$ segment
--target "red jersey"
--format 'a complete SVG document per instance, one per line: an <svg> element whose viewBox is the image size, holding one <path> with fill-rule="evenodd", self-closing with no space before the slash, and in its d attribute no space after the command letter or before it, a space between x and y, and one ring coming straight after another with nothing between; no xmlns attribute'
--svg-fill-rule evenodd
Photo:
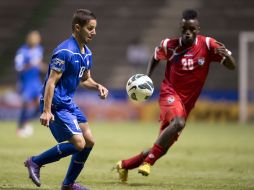
<svg viewBox="0 0 254 190"><path fill-rule="evenodd" d="M160 47L156 47L154 57L157 60L167 60L167 63L165 71L165 77L161 85L160 94L160 99L168 98L170 95L177 96L180 98L185 107L187 114L188 115L191 110L194 106L196 101L199 96L207 76L209 70L209 66L212 61L218 62L222 62L222 57L215 53L215 48L219 47L215 39L208 37L198 35L194 44L190 47L183 47L181 43L181 38L175 39L166 39L161 42Z"/></svg>

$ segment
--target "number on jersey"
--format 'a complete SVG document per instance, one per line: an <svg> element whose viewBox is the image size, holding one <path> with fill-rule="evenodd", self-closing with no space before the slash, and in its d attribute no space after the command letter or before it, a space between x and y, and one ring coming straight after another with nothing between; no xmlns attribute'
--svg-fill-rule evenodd
<svg viewBox="0 0 254 190"><path fill-rule="evenodd" d="M180 61L182 62L182 67L183 65L182 69L185 70L193 70L194 68L194 63L193 59L190 59L184 58Z"/></svg>
<svg viewBox="0 0 254 190"><path fill-rule="evenodd" d="M87 67L81 67L79 74L79 78L81 78L82 77L84 72L86 68Z"/></svg>

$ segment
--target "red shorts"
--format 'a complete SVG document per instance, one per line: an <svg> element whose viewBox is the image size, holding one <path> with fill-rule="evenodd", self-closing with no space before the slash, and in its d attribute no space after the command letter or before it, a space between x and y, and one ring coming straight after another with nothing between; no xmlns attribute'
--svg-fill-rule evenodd
<svg viewBox="0 0 254 190"><path fill-rule="evenodd" d="M161 98L159 99L160 113L160 117L161 125L160 132L168 125L173 118L178 117L182 117L186 119L187 117L186 111L184 106L180 98L176 95L169 95L171 96Z"/></svg>

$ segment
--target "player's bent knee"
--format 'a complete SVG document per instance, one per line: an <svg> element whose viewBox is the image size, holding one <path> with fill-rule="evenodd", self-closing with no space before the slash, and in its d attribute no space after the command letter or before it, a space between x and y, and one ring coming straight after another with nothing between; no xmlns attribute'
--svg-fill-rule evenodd
<svg viewBox="0 0 254 190"><path fill-rule="evenodd" d="M82 151L83 150L85 146L85 142L78 142L74 144L75 147L78 151Z"/></svg>
<svg viewBox="0 0 254 190"><path fill-rule="evenodd" d="M74 135L70 141L75 147L78 151L82 151L84 148L86 144L86 143L83 137L82 136Z"/></svg>
<svg viewBox="0 0 254 190"><path fill-rule="evenodd" d="M172 121L173 126L176 130L178 132L182 131L184 129L185 125L185 119L180 117L176 117L178 118L174 118L173 123Z"/></svg>
<svg viewBox="0 0 254 190"><path fill-rule="evenodd" d="M93 147L95 143L94 139L90 139L86 141L86 147Z"/></svg>

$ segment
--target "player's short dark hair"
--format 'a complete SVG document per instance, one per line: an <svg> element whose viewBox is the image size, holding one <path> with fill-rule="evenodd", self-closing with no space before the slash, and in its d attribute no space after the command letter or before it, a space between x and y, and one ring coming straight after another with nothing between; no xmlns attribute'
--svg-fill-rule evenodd
<svg viewBox="0 0 254 190"><path fill-rule="evenodd" d="M89 20L97 19L96 18L96 17L90 10L86 9L76 9L78 10L74 13L72 21L72 31L74 31L75 24L79 24L82 27L87 24Z"/></svg>
<svg viewBox="0 0 254 190"><path fill-rule="evenodd" d="M188 20L197 19L198 15L197 11L190 9L186 9L188 10L183 11L182 16L183 19Z"/></svg>

